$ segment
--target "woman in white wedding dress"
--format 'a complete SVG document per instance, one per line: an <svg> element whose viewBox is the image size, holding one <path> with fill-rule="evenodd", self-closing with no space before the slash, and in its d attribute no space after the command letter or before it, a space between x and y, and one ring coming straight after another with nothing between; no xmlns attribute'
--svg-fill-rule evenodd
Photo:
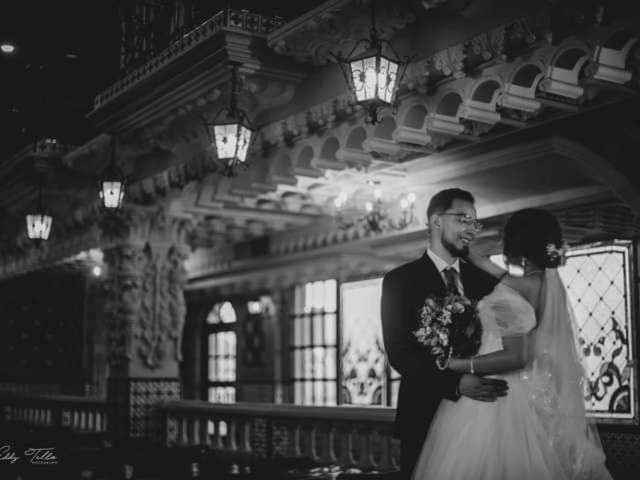
<svg viewBox="0 0 640 480"><path fill-rule="evenodd" d="M462 397L456 402L443 400L434 418L413 475L414 480L579 480L612 479L605 466L605 457L595 427L585 416L582 386L584 372L577 351L573 327L573 314L556 267L562 262L560 225L551 213L536 209L526 209L515 213L508 221L504 233L504 253L508 263L524 265L524 277L513 276L485 258L470 254L469 260L502 280L493 291L479 303L478 308L483 328L482 343L478 354L470 359L450 359L449 368L459 372L495 376L506 379L509 386L508 394L494 402L481 402Z"/></svg>

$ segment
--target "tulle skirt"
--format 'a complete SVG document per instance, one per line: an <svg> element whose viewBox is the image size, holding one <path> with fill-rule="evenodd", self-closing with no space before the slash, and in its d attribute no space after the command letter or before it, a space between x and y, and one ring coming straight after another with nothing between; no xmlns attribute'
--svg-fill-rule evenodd
<svg viewBox="0 0 640 480"><path fill-rule="evenodd" d="M604 466L604 454L598 445L588 443L586 439L570 443L580 446L581 452L571 451L571 459L567 458L547 430L548 421L532 401L529 387L518 374L503 376L509 384L508 395L493 402L481 402L462 397L456 402L443 400L434 418L413 475L414 480L566 480L587 479L608 480L612 478ZM583 465L576 465L576 457Z"/></svg>

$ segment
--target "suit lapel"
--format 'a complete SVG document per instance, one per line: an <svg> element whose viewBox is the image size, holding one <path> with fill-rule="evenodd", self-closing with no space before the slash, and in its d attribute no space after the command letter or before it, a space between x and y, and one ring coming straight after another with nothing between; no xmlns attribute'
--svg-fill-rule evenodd
<svg viewBox="0 0 640 480"><path fill-rule="evenodd" d="M423 271L425 289L427 294L432 293L437 296L444 296L446 293L446 287L442 278L431 258L425 252L421 258L423 267L419 270Z"/></svg>
<svg viewBox="0 0 640 480"><path fill-rule="evenodd" d="M461 274L461 279L464 289L466 297L473 299L477 298L477 285L476 276L474 271L470 264L466 262L461 260L460 262Z"/></svg>

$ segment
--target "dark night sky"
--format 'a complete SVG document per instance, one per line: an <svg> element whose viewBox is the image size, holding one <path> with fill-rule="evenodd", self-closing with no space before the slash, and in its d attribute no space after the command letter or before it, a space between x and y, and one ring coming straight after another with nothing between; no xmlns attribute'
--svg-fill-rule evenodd
<svg viewBox="0 0 640 480"><path fill-rule="evenodd" d="M53 136L76 143L92 136L91 127L83 116L92 108L93 96L118 78L120 27L118 15L118 0L22 0L3 2L0 18L0 42L10 41L16 44L18 50L12 55L0 55L0 159L32 142L34 137ZM208 16L225 7L247 10L291 19L311 9L323 1L260 0L228 1L195 0L196 7L204 14Z"/></svg>

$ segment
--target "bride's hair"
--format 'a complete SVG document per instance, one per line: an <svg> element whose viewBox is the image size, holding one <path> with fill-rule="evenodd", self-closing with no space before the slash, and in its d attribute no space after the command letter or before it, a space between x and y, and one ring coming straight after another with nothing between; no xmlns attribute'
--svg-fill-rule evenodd
<svg viewBox="0 0 640 480"><path fill-rule="evenodd" d="M564 259L562 255L554 254L563 248L562 234L560 223L552 213L541 209L524 209L516 212L507 220L504 230L504 255L508 263L517 264L519 260L524 259L531 262L541 268L555 268L562 264Z"/></svg>

